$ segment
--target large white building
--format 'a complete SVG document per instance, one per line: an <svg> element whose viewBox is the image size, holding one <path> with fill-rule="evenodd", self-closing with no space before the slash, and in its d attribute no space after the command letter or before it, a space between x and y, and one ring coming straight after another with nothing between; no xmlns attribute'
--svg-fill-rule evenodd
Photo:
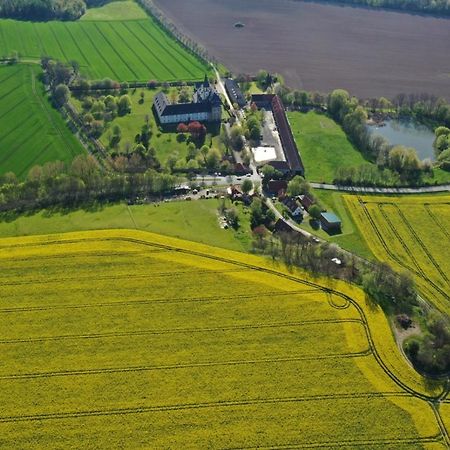
<svg viewBox="0 0 450 450"><path fill-rule="evenodd" d="M222 106L220 97L215 89L210 84L206 76L204 82L196 85L193 97L193 101L189 103L171 103L163 92L158 93L154 99L153 107L161 124L171 124L188 123L193 121L206 122L221 122Z"/></svg>

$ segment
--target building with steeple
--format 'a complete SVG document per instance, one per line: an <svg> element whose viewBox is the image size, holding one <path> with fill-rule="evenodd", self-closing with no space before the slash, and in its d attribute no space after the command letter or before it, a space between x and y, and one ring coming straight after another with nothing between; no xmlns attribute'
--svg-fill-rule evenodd
<svg viewBox="0 0 450 450"><path fill-rule="evenodd" d="M188 123L193 121L206 122L220 122L222 113L222 103L219 95L213 86L209 82L206 74L204 81L196 84L192 102L188 103L171 103L163 92L158 93L154 98L153 109L161 124L171 124Z"/></svg>

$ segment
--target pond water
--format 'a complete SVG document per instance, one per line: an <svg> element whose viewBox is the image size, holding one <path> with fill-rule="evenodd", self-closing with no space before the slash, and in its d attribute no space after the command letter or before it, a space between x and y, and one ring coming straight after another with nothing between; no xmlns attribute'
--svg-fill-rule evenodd
<svg viewBox="0 0 450 450"><path fill-rule="evenodd" d="M380 127L374 126L370 126L369 128L372 132L380 135L387 139L392 145L402 145L415 148L420 159L429 158L433 160L435 159L434 148L433 150L434 132L429 128L411 120L398 120L394 119L385 121L385 126Z"/></svg>

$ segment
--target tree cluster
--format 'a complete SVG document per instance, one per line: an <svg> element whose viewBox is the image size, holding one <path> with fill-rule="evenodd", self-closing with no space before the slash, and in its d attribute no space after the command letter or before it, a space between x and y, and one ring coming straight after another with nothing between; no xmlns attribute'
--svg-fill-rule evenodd
<svg viewBox="0 0 450 450"><path fill-rule="evenodd" d="M424 336L419 337L415 337L407 341L404 346L406 354L417 369L430 375L449 375L450 371L450 329L448 324L442 317L431 317L426 325L427 331Z"/></svg>
<svg viewBox="0 0 450 450"><path fill-rule="evenodd" d="M433 144L434 149L436 154L438 163L441 168L445 170L450 171L450 128L444 127L442 126L435 129L435 140Z"/></svg>
<svg viewBox="0 0 450 450"><path fill-rule="evenodd" d="M361 5L378 8L385 8L397 10L446 15L450 15L450 4L449 0L376 0L337 0L341 3L345 3L353 5Z"/></svg>
<svg viewBox="0 0 450 450"><path fill-rule="evenodd" d="M86 4L84 0L3 0L0 4L0 17L4 17L27 20L49 20L53 19L68 20L75 20L82 16L86 10Z"/></svg>
<svg viewBox="0 0 450 450"><path fill-rule="evenodd" d="M341 168L336 172L335 182L343 184L357 184L354 182L365 185L397 181L403 184L416 184L420 182L423 173L431 171L432 166L429 161L421 162L418 157L415 149L390 145L388 141L380 136L372 135L367 128L367 113L355 97L350 97L347 91L339 89L332 92L328 99L328 111L332 118L341 125L351 141L364 155L367 159L376 163L377 169L370 169L365 165L359 168Z"/></svg>
<svg viewBox="0 0 450 450"><path fill-rule="evenodd" d="M35 166L30 169L26 180L20 182L13 173L8 173L0 177L0 211L16 210L18 211L57 206L66 207L89 201L113 201L135 197L139 195L150 196L157 196L172 192L177 181L176 177L169 174L159 173L152 169L145 171L138 167L133 166L134 161L128 161L123 171L109 172L102 170L94 157L81 155L74 159L69 167L59 161L47 163L43 166Z"/></svg>

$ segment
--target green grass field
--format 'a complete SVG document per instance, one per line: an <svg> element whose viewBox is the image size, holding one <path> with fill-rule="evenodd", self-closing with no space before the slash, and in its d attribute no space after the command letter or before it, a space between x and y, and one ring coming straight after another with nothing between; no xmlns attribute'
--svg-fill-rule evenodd
<svg viewBox="0 0 450 450"><path fill-rule="evenodd" d="M57 110L53 108L44 94L42 83L38 80L38 76L41 72L37 66L29 65L18 65L14 66L0 66L0 175L12 170L20 179L24 177L32 166L50 161L59 160L69 163L77 154L82 153L84 149L69 129Z"/></svg>
<svg viewBox="0 0 450 450"><path fill-rule="evenodd" d="M313 280L299 272L287 272L261 258L141 232L100 231L41 237L0 240L2 300L0 311L0 346L3 358L0 367L0 448L91 448L102 449L121 448L301 448L306 447L345 448L445 449L449 435L426 399L440 392L441 387L432 388L404 362L396 347L381 309L367 306L362 292L339 281L331 287L326 280Z"/></svg>
<svg viewBox="0 0 450 450"><path fill-rule="evenodd" d="M152 18L136 20L127 20L126 13L123 20L83 20L76 22L59 22L55 21L44 23L23 22L11 20L0 20L0 53L7 56L16 50L25 59L38 59L44 55L63 61L75 60L80 64L81 72L90 79L101 79L107 77L120 81L146 81L152 79L163 81L178 80L201 80L210 69L163 31ZM105 18L115 6L111 4L97 10L91 14L98 17L105 10ZM135 15L138 5L134 5L131 12Z"/></svg>
<svg viewBox="0 0 450 450"><path fill-rule="evenodd" d="M154 148L160 162L164 164L169 156L174 155L179 159L187 157L188 148L188 139L181 142L177 140L177 134L175 131L163 130L158 127L154 113L152 108L154 97L160 90L151 90L146 88L130 89L128 94L132 102L131 113L121 116L115 117L108 125L99 139L105 147L109 148L112 131L114 126L119 125L121 132L121 140L112 150L119 152L126 153L126 148L132 148L136 145L135 140L136 135L140 133L142 127L148 118L152 131L152 135L150 141L150 146ZM219 138L220 128L209 126L208 132L205 141L205 145L209 145L212 142L216 148L221 148L221 144ZM82 100L74 98L72 98L72 102L78 111L82 112ZM141 99L141 93L144 93L144 100ZM170 91L176 91L176 88L171 88Z"/></svg>
<svg viewBox="0 0 450 450"><path fill-rule="evenodd" d="M342 233L337 235L330 235L321 229L313 228L309 219L304 220L299 226L307 231L312 233L328 241L336 244L347 250L352 252L366 259L371 260L375 258L370 248L367 244L361 231L355 223L346 203L343 199L344 194L337 192L325 190L315 189L314 194L319 200L322 206L330 212L334 212L342 221Z"/></svg>
<svg viewBox="0 0 450 450"><path fill-rule="evenodd" d="M93 208L89 210L57 211L44 210L33 214L13 216L7 214L0 215L0 237L35 235L84 230L122 228L120 229L134 228L158 233L237 251L249 251L252 239L249 223L249 215L241 206L237 207L241 225L237 231L231 229L225 230L220 228L217 215L220 200L214 199L187 202L183 201L146 205L138 205L128 206L124 204L119 204Z"/></svg>
<svg viewBox="0 0 450 450"><path fill-rule="evenodd" d="M430 196L418 196L389 197L373 196L344 196L345 201L355 221L371 250L378 259L389 263L398 270L407 270L412 274L423 297L433 304L445 314L450 314L450 261L448 257L450 250L450 234L448 226L450 222L450 208L449 204L450 196L446 195Z"/></svg>
<svg viewBox="0 0 450 450"><path fill-rule="evenodd" d="M112 21L117 20L121 21L128 20L132 20L147 19L147 14L135 1L114 1L103 6L95 8L89 8L80 20L85 21Z"/></svg>
<svg viewBox="0 0 450 450"><path fill-rule="evenodd" d="M312 111L307 113L293 112L288 112L288 117L305 169L306 178L310 181L331 183L333 181L337 168L341 167L356 166L367 162L349 141L341 127L331 119L324 115Z"/></svg>

